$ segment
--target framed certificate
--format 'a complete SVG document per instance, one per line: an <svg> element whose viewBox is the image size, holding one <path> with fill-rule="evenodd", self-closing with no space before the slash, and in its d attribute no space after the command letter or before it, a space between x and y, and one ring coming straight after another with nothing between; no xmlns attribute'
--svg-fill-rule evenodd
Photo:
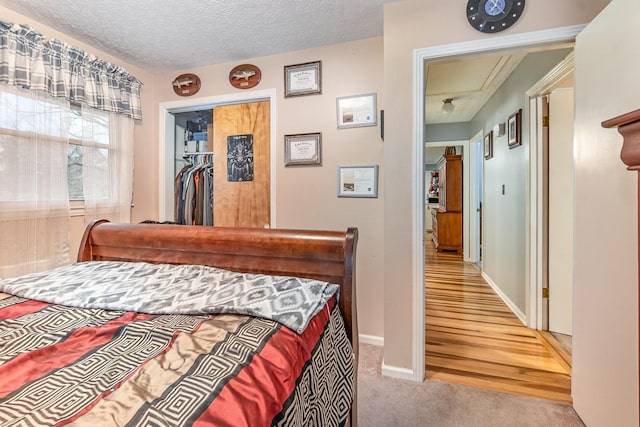
<svg viewBox="0 0 640 427"><path fill-rule="evenodd" d="M321 94L321 60L314 62L284 66L285 90L285 98L295 96L317 94Z"/></svg>
<svg viewBox="0 0 640 427"><path fill-rule="evenodd" d="M374 198L378 198L378 165L362 165L358 166L338 166L338 197L351 197Z"/></svg>
<svg viewBox="0 0 640 427"><path fill-rule="evenodd" d="M285 166L308 166L312 165L317 166L321 166L321 133L305 133L307 134L285 135Z"/></svg>
<svg viewBox="0 0 640 427"><path fill-rule="evenodd" d="M355 127L372 126L377 125L376 93L369 93L369 94L341 97L337 98L337 125L338 129Z"/></svg>

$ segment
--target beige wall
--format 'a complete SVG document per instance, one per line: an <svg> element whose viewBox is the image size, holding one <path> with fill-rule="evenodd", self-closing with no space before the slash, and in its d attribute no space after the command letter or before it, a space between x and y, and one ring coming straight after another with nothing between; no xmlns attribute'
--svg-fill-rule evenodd
<svg viewBox="0 0 640 427"><path fill-rule="evenodd" d="M384 73L386 134L384 148L385 188L402 189L386 193L384 211L384 280L385 284L384 307L386 318L384 327L385 343L384 357L385 364L408 369L412 368L412 340L414 328L423 326L413 324L413 293L412 272L414 268L412 252L412 195L411 191L414 144L413 105L413 51L416 49L500 36L482 34L471 28L466 19L464 2L445 2L433 0L408 0L384 5ZM504 32L505 35L566 26L587 23L607 4L608 0L540 0L528 3L523 17L515 26Z"/></svg>
<svg viewBox="0 0 640 427"><path fill-rule="evenodd" d="M577 38L575 61L575 128L574 151L576 182L575 250L573 372L573 395L575 408L588 426L638 426L638 304L637 189L637 173L627 171L619 158L623 139L614 129L602 129L600 122L640 107L639 91L640 57L636 54L640 46L640 27L636 24L640 13L640 3L636 0L614 0Z"/></svg>
<svg viewBox="0 0 640 427"><path fill-rule="evenodd" d="M171 83L176 76L184 72L194 72L201 78L202 88L191 98L196 106L201 98L276 88L276 214L278 228L327 229L345 230L349 225L359 228L359 241L357 250L358 314L361 334L379 337L383 336L383 286L382 241L384 188L380 185L378 198L337 198L337 165L380 164L380 183L385 175L382 163L383 144L379 126L338 130L336 122L336 97L376 92L378 109L383 109L382 38L372 38L333 46L252 59L243 62L254 64L261 69L262 79L254 89L243 91L232 87L228 80L229 71L239 63L232 63L178 71L155 76L153 96L154 106L144 114L155 119L158 115L158 103L187 99L174 94ZM153 139L146 139L140 154L136 152L136 176L148 176L154 179L137 180L134 184L134 220L158 217L158 160L158 131L153 129ZM322 132L322 167L284 168L284 134ZM284 99L284 65L322 60L322 94Z"/></svg>

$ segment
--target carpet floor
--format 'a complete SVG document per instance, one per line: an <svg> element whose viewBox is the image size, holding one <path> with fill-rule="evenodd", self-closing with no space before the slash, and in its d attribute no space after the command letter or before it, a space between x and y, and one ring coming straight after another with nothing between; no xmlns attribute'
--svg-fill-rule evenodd
<svg viewBox="0 0 640 427"><path fill-rule="evenodd" d="M579 418L571 405L536 398L526 397L471 387L435 380L429 380L419 383L381 376L381 369L383 356L382 347L364 344L360 344L358 384L358 425L362 427L393 427L416 426L455 427L584 427L584 423Z"/></svg>

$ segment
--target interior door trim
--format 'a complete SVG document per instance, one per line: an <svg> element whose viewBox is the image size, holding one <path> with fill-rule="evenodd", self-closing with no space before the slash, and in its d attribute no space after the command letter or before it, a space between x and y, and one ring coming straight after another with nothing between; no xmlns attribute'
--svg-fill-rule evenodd
<svg viewBox="0 0 640 427"><path fill-rule="evenodd" d="M414 144L412 172L413 176L413 197L412 204L413 218L411 234L413 239L412 244L413 285L412 354L411 376L414 381L423 381L425 368L425 316L424 261L425 257L422 233L424 229L423 199L424 195L424 163L424 106L425 80L424 71L426 62L434 61L499 50L520 48L553 43L574 42L575 38L586 25L581 24L522 33L488 38L415 49L413 60L413 83Z"/></svg>
<svg viewBox="0 0 640 427"><path fill-rule="evenodd" d="M545 169L543 148L544 143L542 131L540 105L543 97L547 96L554 88L568 76L574 72L574 56L573 51L526 92L527 108L524 115L530 117L530 134L529 143L530 149L529 192L527 203L529 230L527 246L529 263L528 267L528 279L529 287L528 291L527 322L528 327L540 330L548 330L548 306L542 296L542 289L548 286L547 280L548 266L546 259L548 252L547 226L545 208L545 199L548 195L545 185Z"/></svg>

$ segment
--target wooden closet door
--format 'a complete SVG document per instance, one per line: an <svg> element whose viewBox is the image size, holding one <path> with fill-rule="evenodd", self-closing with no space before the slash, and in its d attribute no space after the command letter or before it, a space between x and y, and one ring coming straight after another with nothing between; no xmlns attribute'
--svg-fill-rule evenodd
<svg viewBox="0 0 640 427"><path fill-rule="evenodd" d="M225 227L239 227L262 228L270 226L270 101L265 101L216 107L213 111L214 190L213 205L213 225ZM253 143L253 180L235 182L229 180L227 150L228 137L239 135L252 135Z"/></svg>

